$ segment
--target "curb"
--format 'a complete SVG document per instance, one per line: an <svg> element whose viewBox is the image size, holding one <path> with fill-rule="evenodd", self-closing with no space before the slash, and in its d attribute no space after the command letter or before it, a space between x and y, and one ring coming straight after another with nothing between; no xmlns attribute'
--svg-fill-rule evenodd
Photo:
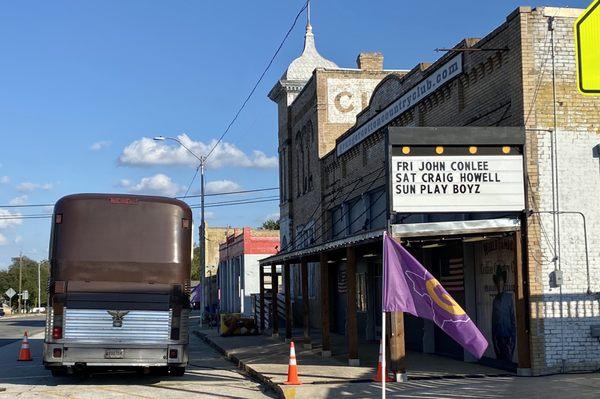
<svg viewBox="0 0 600 399"><path fill-rule="evenodd" d="M241 369L257 380L262 384L274 391L280 398L285 399L286 396L284 391L279 384L274 383L271 379L265 376L254 369L234 355L228 352L208 338L208 336L197 330L193 330L192 332L205 343L228 359L240 369Z"/></svg>

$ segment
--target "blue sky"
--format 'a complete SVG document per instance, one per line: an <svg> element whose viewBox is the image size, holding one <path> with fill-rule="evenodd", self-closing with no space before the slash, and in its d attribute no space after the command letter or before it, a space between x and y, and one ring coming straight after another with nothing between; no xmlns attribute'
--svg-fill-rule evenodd
<svg viewBox="0 0 600 399"><path fill-rule="evenodd" d="M78 192L122 192L178 194L185 190L193 174L193 161L174 147L164 148L144 139L158 135L179 136L200 152L222 133L286 32L304 0L232 1L164 1L58 0L3 2L0 11L0 205L52 203L63 195ZM405 69L437 58L434 48L451 46L465 37L480 37L499 25L513 9L526 3L509 0L495 1L412 2L393 0L369 1L314 0L312 22L319 52L343 67L354 67L357 54L362 51L382 51L387 69ZM212 191L278 186L276 106L265 96L290 62L301 53L305 19L298 24L248 106L224 140L230 145L222 150L207 173L207 181ZM0 269L21 252L36 259L46 259L50 221L46 219L0 220ZM210 209L208 225L259 225L268 216L279 212L276 202ZM47 208L0 208L0 216L17 212L23 215L49 213ZM543 4L585 8L587 1L546 0Z"/></svg>

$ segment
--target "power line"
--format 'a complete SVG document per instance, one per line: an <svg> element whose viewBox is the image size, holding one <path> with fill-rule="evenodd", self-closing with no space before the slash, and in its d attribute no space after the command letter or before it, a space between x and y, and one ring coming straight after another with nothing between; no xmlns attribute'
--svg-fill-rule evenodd
<svg viewBox="0 0 600 399"><path fill-rule="evenodd" d="M337 200L339 195L345 190L341 189L335 189L335 185L341 181L337 179L332 185L332 191L323 195L323 200L329 196L334 195L323 208L321 213L316 220L312 221L314 231L318 231L318 228L323 228L323 222L317 227L317 223L322 220L326 212L330 210L330 206ZM346 185L350 185L356 183L348 192L342 203L346 201L352 193L367 185L372 186L372 180L362 181L367 179L372 175L376 173L380 174L383 168L381 167L345 183ZM285 248L282 248L282 251L287 250L289 248L293 248L303 239L302 236L303 230L298 234L295 237ZM308 219L310 222L312 218L321 205L319 202ZM379 175L374 178L377 179Z"/></svg>
<svg viewBox="0 0 600 399"><path fill-rule="evenodd" d="M53 214L33 214L29 215L20 215L4 216L0 216L0 220L19 220L26 219L47 218L51 218Z"/></svg>
<svg viewBox="0 0 600 399"><path fill-rule="evenodd" d="M267 187L269 188L264 188L245 190L218 192L209 194L205 194L205 196L216 196L229 195L251 193L269 191L279 190L279 187ZM0 209L5 208L21 208L44 207L54 207L54 203L49 203L45 204L31 204L15 205L11 204L7 205L0 205ZM197 198L201 195L186 195L184 196L178 196L173 198L179 199L192 198Z"/></svg>
<svg viewBox="0 0 600 399"><path fill-rule="evenodd" d="M294 19L292 24L288 30L280 44L268 63L266 67L263 71L246 98L225 130L211 149L207 154L204 159L207 160L211 155L222 140L229 131L231 127L236 121L248 102L251 98L266 74L272 65L274 61L277 56L291 33L297 22L301 14L307 9L309 3L310 2L306 1L303 7L299 11Z"/></svg>
<svg viewBox="0 0 600 399"><path fill-rule="evenodd" d="M214 207L233 206L247 204L261 203L279 201L279 196L272 196L270 197L263 197L243 199L232 201L225 201L206 204L205 207ZM33 219L48 218L52 218L53 214L32 214L20 215L17 214L9 216L0 216L0 220L16 220ZM192 209L196 209L200 207L200 205L194 205L189 207Z"/></svg>
<svg viewBox="0 0 600 399"><path fill-rule="evenodd" d="M265 188L245 190L233 191L222 192L216 193L205 194L205 197L212 196L228 195L239 194L259 192L279 190L279 187L272 187L268 188ZM178 199L193 198L198 198L202 196L200 195L187 195L185 196L180 196L174 197Z"/></svg>
<svg viewBox="0 0 600 399"><path fill-rule="evenodd" d="M192 178L187 188L183 197L185 198L188 194L195 179L199 171L199 170L202 166L203 165L198 165Z"/></svg>
<svg viewBox="0 0 600 399"><path fill-rule="evenodd" d="M205 209L207 207L216 207L231 206L247 204L270 202L279 201L279 197L274 199L254 200L242 201L231 203L219 204L205 205Z"/></svg>
<svg viewBox="0 0 600 399"><path fill-rule="evenodd" d="M17 208L36 207L47 207L54 206L54 204L29 204L25 205L0 205L0 208Z"/></svg>
<svg viewBox="0 0 600 399"><path fill-rule="evenodd" d="M241 201L250 201L267 199L268 200L279 200L279 195L275 196L271 195L271 196L256 197L244 198L232 200L214 202L206 203L205 206L212 205L232 204L237 203ZM189 206L193 209L201 207L201 204L194 204Z"/></svg>

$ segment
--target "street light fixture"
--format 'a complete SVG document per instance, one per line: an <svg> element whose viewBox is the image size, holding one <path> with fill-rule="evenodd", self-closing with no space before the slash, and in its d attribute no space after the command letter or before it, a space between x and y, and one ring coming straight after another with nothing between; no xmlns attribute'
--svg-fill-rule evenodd
<svg viewBox="0 0 600 399"><path fill-rule="evenodd" d="M199 166L201 178L201 190L200 194L201 198L201 220L200 231L201 253L199 276L202 286L200 287L204 288L204 275L200 275L200 272L205 270L206 266L205 217L205 179L204 172L206 160L206 156L202 155L200 156L196 155L193 151L182 143L179 139L174 137L157 136L153 138L156 141L162 141L171 140L177 143L186 150L199 161ZM202 311L205 307L204 298L204 292L202 295Z"/></svg>

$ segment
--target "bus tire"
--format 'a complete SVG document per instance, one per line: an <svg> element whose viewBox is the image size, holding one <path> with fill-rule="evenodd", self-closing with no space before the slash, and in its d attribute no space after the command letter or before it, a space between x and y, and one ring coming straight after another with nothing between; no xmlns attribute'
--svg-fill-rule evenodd
<svg viewBox="0 0 600 399"><path fill-rule="evenodd" d="M171 376L175 376L179 377L184 375L185 373L185 367L171 367L169 370Z"/></svg>
<svg viewBox="0 0 600 399"><path fill-rule="evenodd" d="M51 375L54 377L63 377L67 375L67 370L68 369L60 367L62 368L55 368L51 369Z"/></svg>

